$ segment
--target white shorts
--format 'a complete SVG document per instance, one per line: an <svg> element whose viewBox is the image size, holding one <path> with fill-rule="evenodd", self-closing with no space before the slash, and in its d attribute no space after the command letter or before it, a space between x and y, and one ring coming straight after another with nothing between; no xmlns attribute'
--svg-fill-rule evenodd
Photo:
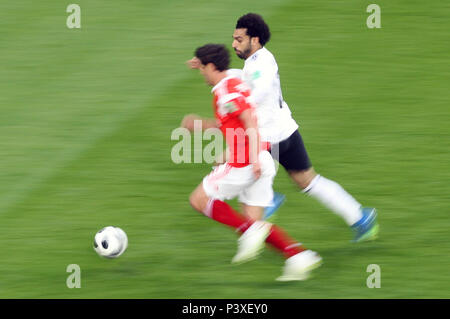
<svg viewBox="0 0 450 319"><path fill-rule="evenodd" d="M259 155L259 159L261 166L261 176L256 180L251 165L243 167L234 167L226 163L216 167L213 171L203 179L203 187L207 195L211 198L221 200L229 200L238 197L239 201L250 206L255 206L266 207L272 205L273 195L273 180L275 176L275 165L272 157L268 151L262 151Z"/></svg>

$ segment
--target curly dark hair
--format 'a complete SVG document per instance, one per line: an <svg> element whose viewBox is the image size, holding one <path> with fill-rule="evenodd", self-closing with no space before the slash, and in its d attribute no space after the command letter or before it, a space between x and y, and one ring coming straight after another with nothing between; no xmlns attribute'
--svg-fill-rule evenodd
<svg viewBox="0 0 450 319"><path fill-rule="evenodd" d="M195 52L195 56L199 59L203 65L207 65L209 63L213 63L218 71L223 71L228 69L230 61L229 53L225 45L221 44L207 44L203 46L198 48L197 48Z"/></svg>
<svg viewBox="0 0 450 319"><path fill-rule="evenodd" d="M246 33L251 37L258 37L261 45L264 46L270 39L271 34L268 26L260 15L253 13L249 13L244 15L239 18L236 24L236 29L243 28L247 29Z"/></svg>

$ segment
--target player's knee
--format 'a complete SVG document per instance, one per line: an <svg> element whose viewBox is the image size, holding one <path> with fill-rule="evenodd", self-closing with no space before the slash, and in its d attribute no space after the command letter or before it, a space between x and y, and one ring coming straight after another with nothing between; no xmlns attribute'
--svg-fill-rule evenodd
<svg viewBox="0 0 450 319"><path fill-rule="evenodd" d="M207 199L205 203L205 196L197 189L190 195L189 200L190 204L192 207L194 209L199 212L203 213L206 207Z"/></svg>
<svg viewBox="0 0 450 319"><path fill-rule="evenodd" d="M291 178L295 181L299 188L304 189L308 187L316 175L317 175L313 168L312 167L306 170L291 172L290 173Z"/></svg>
<svg viewBox="0 0 450 319"><path fill-rule="evenodd" d="M197 210L198 212L199 208L199 202L198 197L195 191L191 193L189 197L189 202L193 209Z"/></svg>

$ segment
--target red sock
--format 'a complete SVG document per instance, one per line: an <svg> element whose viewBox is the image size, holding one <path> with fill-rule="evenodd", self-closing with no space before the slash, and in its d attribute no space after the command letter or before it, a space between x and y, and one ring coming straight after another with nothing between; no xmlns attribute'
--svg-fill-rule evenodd
<svg viewBox="0 0 450 319"><path fill-rule="evenodd" d="M222 201L218 200L213 200L215 201L210 202L205 215L223 224L233 227L239 231L244 232L252 223L251 221L242 215L235 211L226 203Z"/></svg>
<svg viewBox="0 0 450 319"><path fill-rule="evenodd" d="M246 231L252 223L252 221L233 210L227 203L219 200L215 200L210 203L206 213L204 214L221 223L232 227L242 233ZM291 238L279 227L273 224L270 233L266 240L266 242L270 244L280 251L288 258L305 250L305 249L302 245Z"/></svg>
<svg viewBox="0 0 450 319"><path fill-rule="evenodd" d="M270 244L279 250L284 254L286 258L288 258L301 252L306 250L302 245L293 239L288 236L279 226L273 225L270 233L266 240L266 242Z"/></svg>

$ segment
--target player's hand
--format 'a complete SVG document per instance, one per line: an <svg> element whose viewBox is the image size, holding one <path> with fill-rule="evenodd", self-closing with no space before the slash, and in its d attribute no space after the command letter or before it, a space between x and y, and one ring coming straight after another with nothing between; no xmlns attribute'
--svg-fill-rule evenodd
<svg viewBox="0 0 450 319"><path fill-rule="evenodd" d="M201 117L195 114L187 114L183 119L181 123L181 127L188 129L190 131L194 131L194 124L196 120L200 120L201 122L202 118Z"/></svg>
<svg viewBox="0 0 450 319"><path fill-rule="evenodd" d="M201 65L201 61L197 57L193 57L193 58L187 61L186 63L189 68L194 69L199 69Z"/></svg>
<svg viewBox="0 0 450 319"><path fill-rule="evenodd" d="M261 166L259 160L255 162L254 162L252 166L252 169L256 179L258 179L261 175Z"/></svg>

